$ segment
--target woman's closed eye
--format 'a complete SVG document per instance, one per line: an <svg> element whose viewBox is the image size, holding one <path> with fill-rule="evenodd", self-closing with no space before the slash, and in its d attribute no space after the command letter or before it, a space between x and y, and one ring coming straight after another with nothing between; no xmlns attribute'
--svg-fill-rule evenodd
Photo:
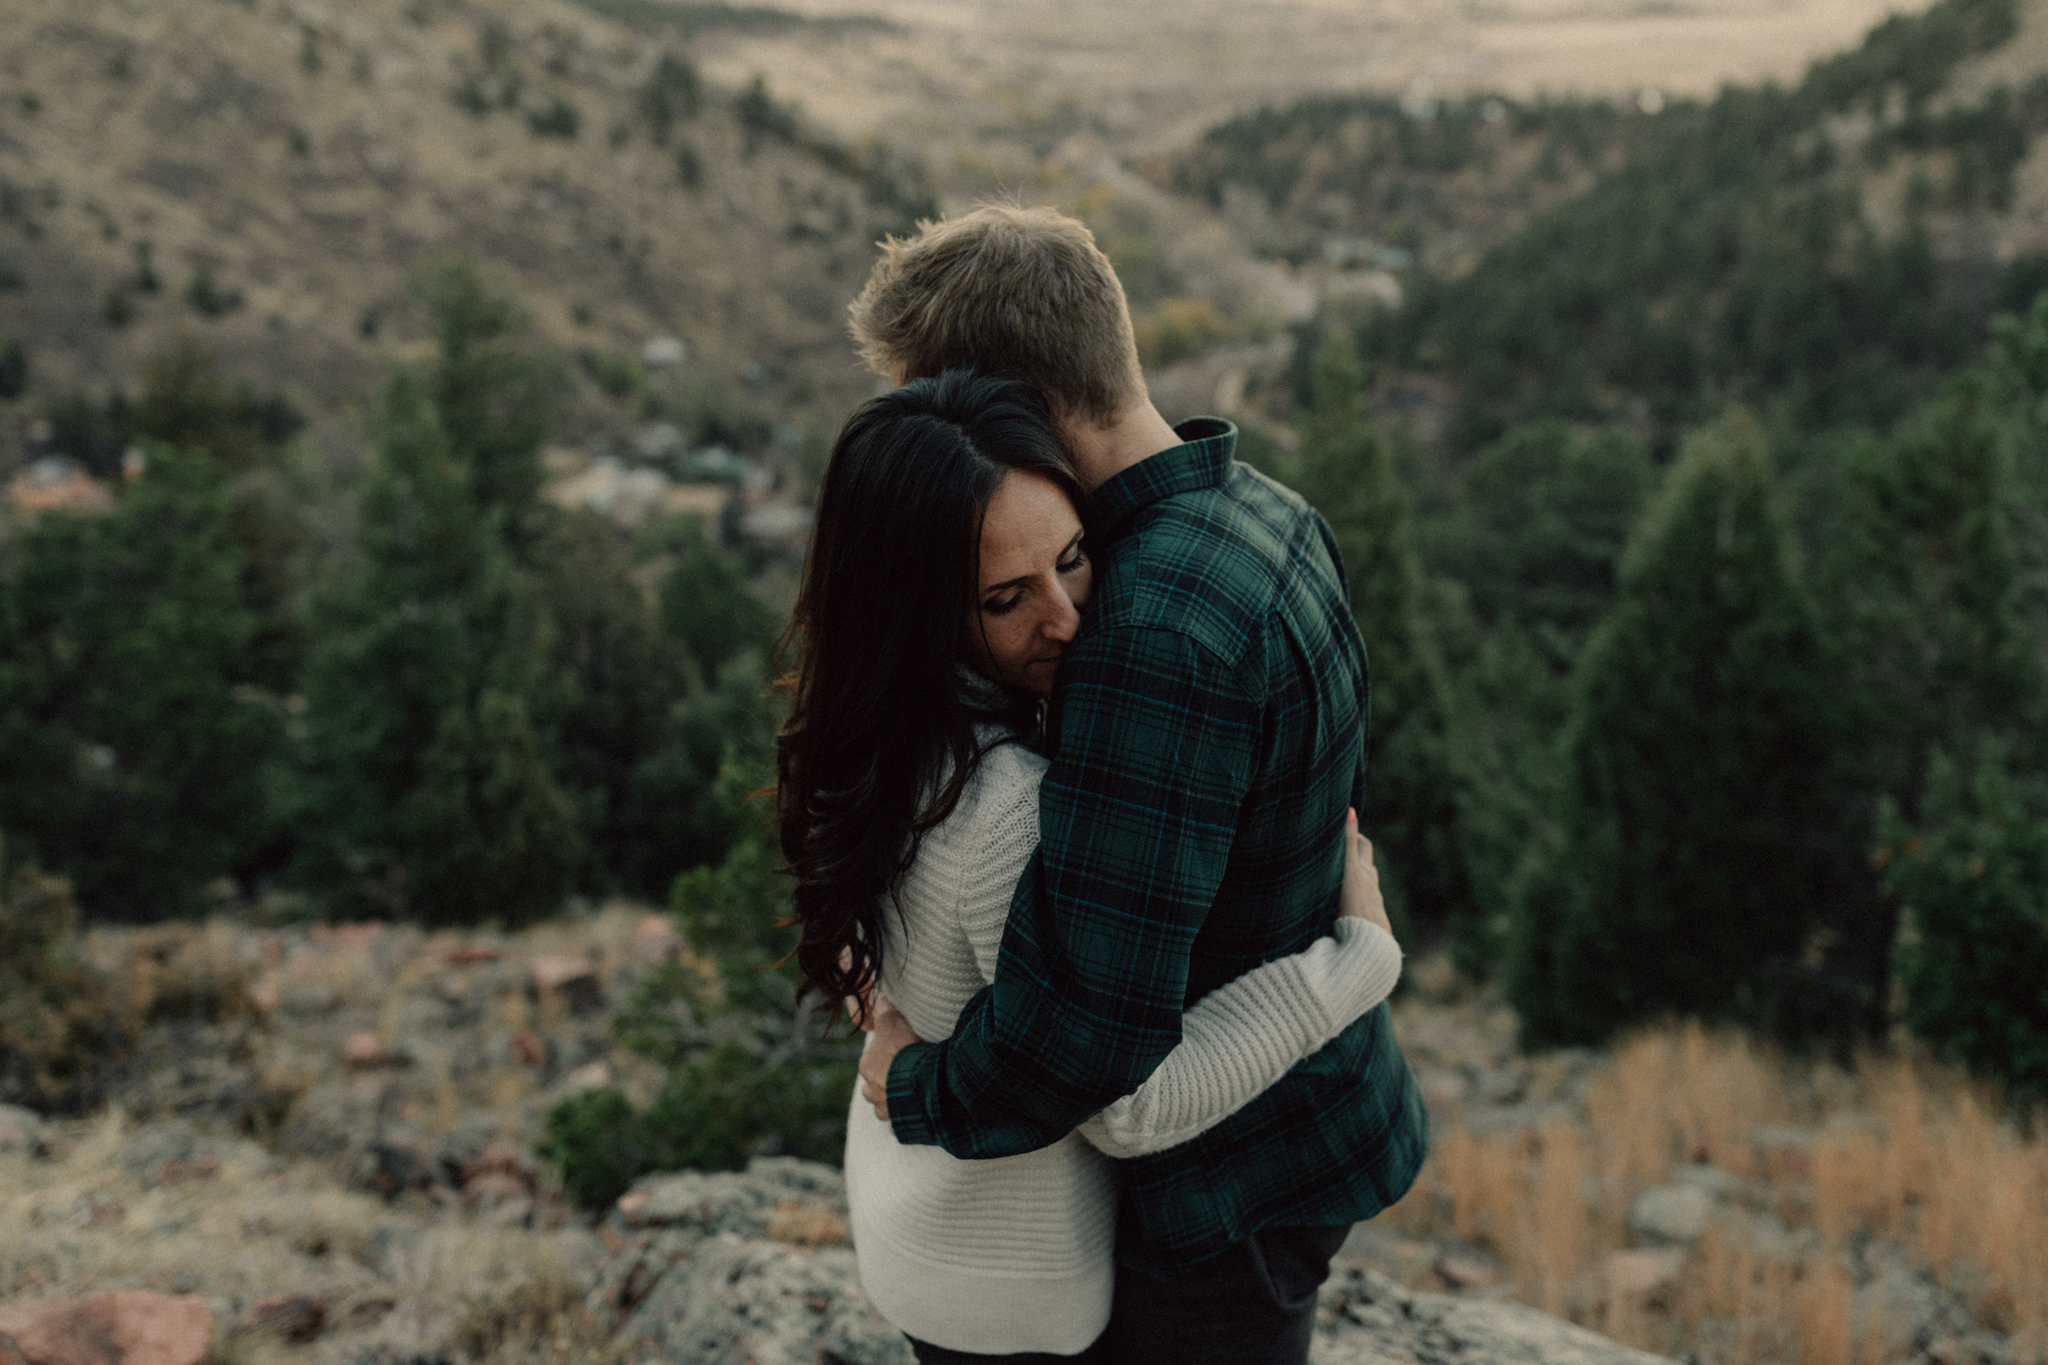
<svg viewBox="0 0 2048 1365"><path fill-rule="evenodd" d="M1009 613L1022 603L1025 594L1020 591L1004 599L991 599L983 603L982 609L987 615L999 616Z"/></svg>

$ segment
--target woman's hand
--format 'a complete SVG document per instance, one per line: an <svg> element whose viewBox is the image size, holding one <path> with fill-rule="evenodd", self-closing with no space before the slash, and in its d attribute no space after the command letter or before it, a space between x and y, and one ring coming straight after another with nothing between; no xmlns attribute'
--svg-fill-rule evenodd
<svg viewBox="0 0 2048 1365"><path fill-rule="evenodd" d="M889 1070L896 1055L901 1049L921 1041L909 1024L878 988L873 1006L869 1013L869 1035L858 1067L863 1083L863 1098L873 1106L878 1119L888 1121L887 1096Z"/></svg>
<svg viewBox="0 0 2048 1365"><path fill-rule="evenodd" d="M1358 830L1356 812L1354 808L1347 812L1346 857L1340 901L1342 915L1365 919L1391 933L1392 929L1384 906L1371 844Z"/></svg>

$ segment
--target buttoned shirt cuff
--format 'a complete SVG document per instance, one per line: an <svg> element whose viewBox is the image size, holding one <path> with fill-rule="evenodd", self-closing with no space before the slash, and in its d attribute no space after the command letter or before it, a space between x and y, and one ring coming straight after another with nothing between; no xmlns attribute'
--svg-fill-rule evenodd
<svg viewBox="0 0 2048 1365"><path fill-rule="evenodd" d="M904 1047L893 1059L888 1078L887 1095L890 1123L897 1140L906 1145L939 1145L939 1138L921 1102L921 1095L930 1091L931 1073L939 1062L939 1050L933 1044L921 1042Z"/></svg>

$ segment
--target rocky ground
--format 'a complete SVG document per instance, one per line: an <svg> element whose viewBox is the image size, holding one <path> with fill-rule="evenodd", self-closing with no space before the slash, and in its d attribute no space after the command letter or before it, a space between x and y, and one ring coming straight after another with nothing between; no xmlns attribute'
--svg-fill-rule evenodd
<svg viewBox="0 0 2048 1365"><path fill-rule="evenodd" d="M616 907L509 937L370 925L208 932L222 972L243 972L242 1004L215 1020L159 1024L99 1115L59 1122L0 1108L0 1316L51 1297L124 1289L196 1297L212 1316L214 1365L454 1365L485 1360L907 1363L899 1337L871 1313L855 1283L838 1172L788 1158L758 1157L746 1172L649 1176L599 1220L574 1210L535 1151L549 1106L579 1089L615 1083L645 1101L659 1077L614 1044L606 1018L637 980L682 949L663 918ZM1647 1361L1654 1358L1561 1320L1566 1316L1624 1340L1704 1362L1835 1358L1927 1362L2020 1362L2024 1304L1904 1236L1844 1235L1823 1196L1837 1176L1837 1123L1777 1101L1744 1107L1733 1055L1673 1034L1664 1048L1520 1056L1511 1013L1426 960L1413 965L1397 1024L1431 1105L1439 1146L1421 1187L1403 1206L1355 1232L1324 1295L1317 1361ZM1735 1099L1658 1138L1674 1073ZM1635 1148L1613 1136L1649 1132Z"/></svg>

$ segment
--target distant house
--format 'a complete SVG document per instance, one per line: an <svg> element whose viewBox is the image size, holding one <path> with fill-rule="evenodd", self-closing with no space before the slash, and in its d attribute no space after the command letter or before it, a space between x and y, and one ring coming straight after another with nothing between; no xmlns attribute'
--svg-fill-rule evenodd
<svg viewBox="0 0 2048 1365"><path fill-rule="evenodd" d="M76 462L61 456L46 456L35 461L11 480L8 486L8 501L16 514L29 517L50 510L63 510L81 513L99 513L111 510L114 502L113 492L105 482L95 478Z"/></svg>

